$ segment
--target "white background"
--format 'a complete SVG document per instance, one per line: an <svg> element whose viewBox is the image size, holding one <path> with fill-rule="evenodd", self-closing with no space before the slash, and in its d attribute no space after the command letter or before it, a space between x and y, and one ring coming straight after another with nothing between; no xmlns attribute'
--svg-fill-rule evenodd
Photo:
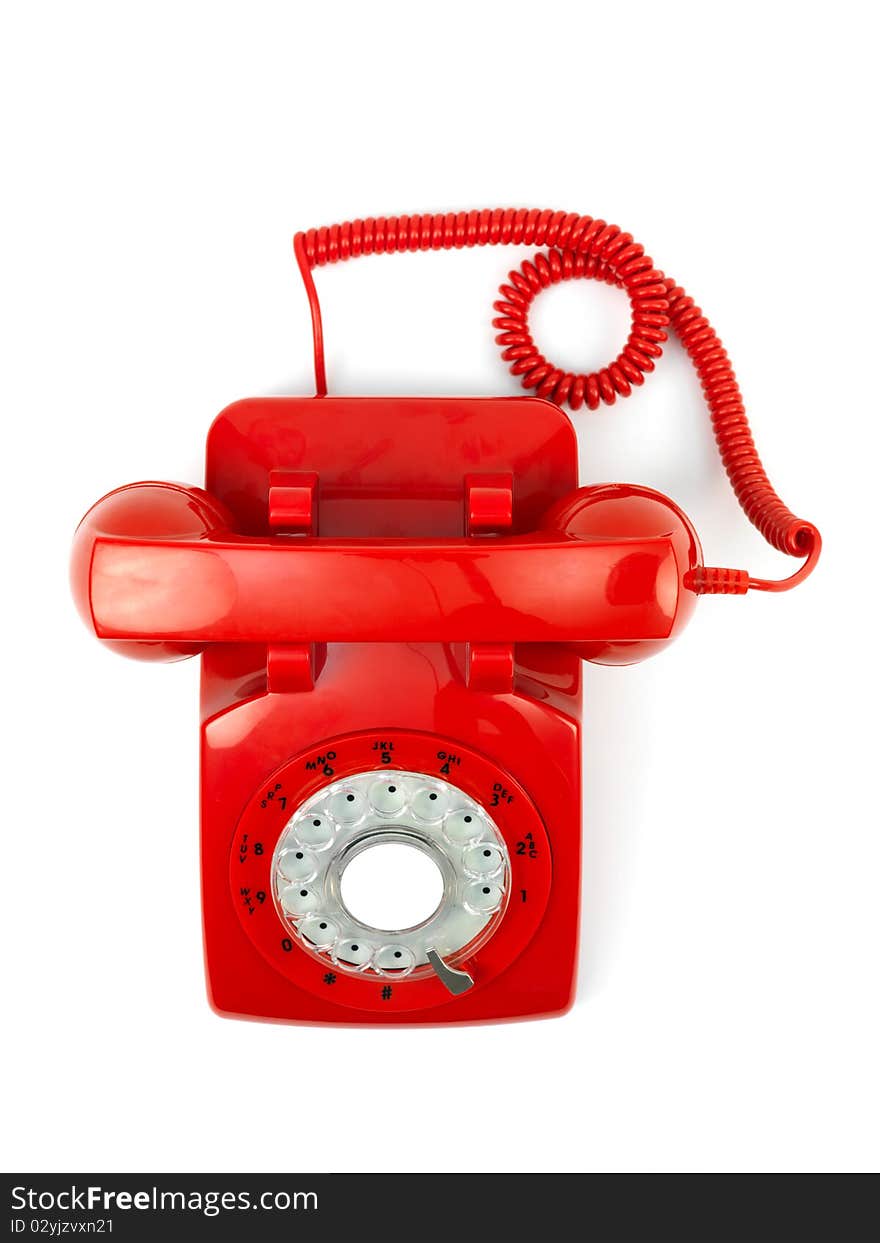
<svg viewBox="0 0 880 1243"><path fill-rule="evenodd" d="M162 4L8 4L2 29L4 606L3 1166L19 1170L848 1170L876 1168L878 1087L876 725L877 518L876 197L871 179L875 70L866 4L656 4ZM293 230L361 215L501 205L545 206L600 215L629 229L710 314L736 364L767 470L792 508L821 525L827 552L815 578L791 595L708 600L672 651L636 669L586 669L584 905L579 1003L560 1021L446 1030L317 1030L218 1020L203 999L197 860L197 662L163 668L119 660L88 637L69 603L65 566L74 525L93 500L121 482L150 477L200 482L204 436L213 414L239 395L311 392L308 317L289 246ZM513 393L493 344L490 308L498 282L525 253L491 250L376 259L320 272L331 388L343 393ZM666 489L696 520L709 561L781 576L794 568L748 528L723 477L694 375L677 347L670 347L655 376L616 409L577 415L584 480L624 479ZM617 352L627 327L625 298L583 282L543 296L532 318L539 341L567 365L596 366Z"/></svg>

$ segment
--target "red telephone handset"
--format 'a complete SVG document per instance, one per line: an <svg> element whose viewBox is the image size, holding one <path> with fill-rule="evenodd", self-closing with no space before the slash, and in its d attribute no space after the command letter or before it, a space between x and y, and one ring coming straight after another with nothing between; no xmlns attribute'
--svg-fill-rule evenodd
<svg viewBox="0 0 880 1243"><path fill-rule="evenodd" d="M202 872L206 961L211 1002L223 1014L304 1021L394 1023L480 1020L564 1011L573 993L580 866L580 660L629 664L666 646L687 622L699 593L778 587L736 571L705 568L694 528L674 503L651 489L617 484L578 488L574 431L561 409L540 397L495 399L340 398L324 396L323 343L311 265L381 249L411 249L437 236L445 244L544 239L567 243L502 287L508 338L512 308L527 309L525 286L571 275L615 276L633 298L636 341L604 375L566 378L529 353L525 340L506 341L507 356L533 389L577 405L622 393L666 317L665 280L623 235L548 213L474 214L361 223L297 237L296 249L313 307L318 398L249 399L223 411L208 434L206 489L144 482L112 492L89 511L75 535L72 571L74 596L87 625L111 648L148 661L202 655ZM413 850L438 873L439 900L405 927L354 909L346 885L365 852L391 846ZM809 573L819 552L818 531L767 500L769 485L739 449L750 507L778 547L808 559L792 583ZM709 394L731 413L727 380Z"/></svg>
<svg viewBox="0 0 880 1243"><path fill-rule="evenodd" d="M201 489L146 482L113 492L89 511L76 536L74 591L82 614L100 639L118 644L125 653L148 659L193 654L214 643L262 643L455 641L478 642L564 642L598 655L619 645L670 641L693 606L684 582L697 565L698 547L691 525L669 500L647 489L619 485L578 489L552 508L536 531L486 540L480 536L418 539L245 536L236 533L232 516Z"/></svg>

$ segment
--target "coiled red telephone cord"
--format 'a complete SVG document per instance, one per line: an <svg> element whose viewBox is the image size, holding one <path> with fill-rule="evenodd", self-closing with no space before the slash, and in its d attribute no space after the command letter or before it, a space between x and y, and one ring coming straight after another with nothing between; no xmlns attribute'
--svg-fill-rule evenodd
<svg viewBox="0 0 880 1243"><path fill-rule="evenodd" d="M641 385L660 357L669 326L678 335L701 379L721 457L736 495L747 517L775 549L806 560L796 573L782 581L751 578L746 571L714 567L698 567L688 584L697 593L744 594L749 588L767 591L786 591L805 579L816 565L821 549L821 537L816 526L794 515L777 496L763 468L747 422L743 401L729 357L712 326L689 295L661 272L631 235L592 217L545 210L499 209L455 213L369 218L295 234L294 249L309 300L313 329L316 390L320 397L327 394L321 313L311 269L363 255L505 244L548 247L510 273L494 306L502 356L525 388L575 411L585 404L591 409L629 395L633 385ZM627 291L632 311L631 331L623 349L611 364L587 375L564 372L540 353L528 328L529 307L535 296L554 283L579 278L597 279Z"/></svg>

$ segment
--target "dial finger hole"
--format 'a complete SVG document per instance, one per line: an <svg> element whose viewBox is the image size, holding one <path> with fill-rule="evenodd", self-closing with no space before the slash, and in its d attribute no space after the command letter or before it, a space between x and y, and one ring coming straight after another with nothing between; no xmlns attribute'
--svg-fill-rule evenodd
<svg viewBox="0 0 880 1243"><path fill-rule="evenodd" d="M465 869L469 874L476 876L491 876L498 872L503 864L503 855L496 845L483 841L470 846L464 851L463 861Z"/></svg>
<svg viewBox="0 0 880 1243"><path fill-rule="evenodd" d="M344 788L333 795L328 804L328 810L339 823L347 825L356 823L362 819L367 811L367 802L363 794L355 789Z"/></svg>
<svg viewBox="0 0 880 1243"><path fill-rule="evenodd" d="M464 905L473 912L483 914L493 913L500 908L503 898L503 891L500 886L488 880L471 882L466 888L464 894Z"/></svg>
<svg viewBox="0 0 880 1243"><path fill-rule="evenodd" d="M350 940L341 943L336 949L336 957L344 963L362 967L370 963L373 955L373 947L362 940Z"/></svg>
<svg viewBox="0 0 880 1243"><path fill-rule="evenodd" d="M295 916L301 916L315 911L319 905L318 895L310 888L297 882L285 887L281 892L279 896L282 907L289 914Z"/></svg>
<svg viewBox="0 0 880 1243"><path fill-rule="evenodd" d="M300 925L298 930L301 936L315 948L321 950L329 949L335 942L339 934L338 925L332 920L321 914L313 914L304 919Z"/></svg>
<svg viewBox="0 0 880 1243"><path fill-rule="evenodd" d="M369 791L369 800L373 808L383 816L389 816L394 815L402 810L406 802L406 793L400 781L389 778L390 779L377 781L372 784Z"/></svg>
<svg viewBox="0 0 880 1243"><path fill-rule="evenodd" d="M482 836L484 827L480 818L475 812L465 809L454 812L446 818L443 827L443 835L451 844L462 845L471 842Z"/></svg>
<svg viewBox="0 0 880 1243"><path fill-rule="evenodd" d="M375 956L374 965L379 972L386 974L407 974L414 968L416 960L414 953L404 944L388 944L379 948Z"/></svg>
<svg viewBox="0 0 880 1243"><path fill-rule="evenodd" d="M444 795L438 790L425 787L417 791L412 801L412 810L419 819L429 822L437 822L443 817L447 810L447 801Z"/></svg>
<svg viewBox="0 0 880 1243"><path fill-rule="evenodd" d="M310 852L294 847L283 852L279 857L278 866L281 875L290 882L299 881L307 881L314 878L318 869L318 864L314 855Z"/></svg>
<svg viewBox="0 0 880 1243"><path fill-rule="evenodd" d="M334 837L334 826L327 816L316 814L308 814L298 821L294 827L295 836L303 844L318 850L326 849L332 842Z"/></svg>

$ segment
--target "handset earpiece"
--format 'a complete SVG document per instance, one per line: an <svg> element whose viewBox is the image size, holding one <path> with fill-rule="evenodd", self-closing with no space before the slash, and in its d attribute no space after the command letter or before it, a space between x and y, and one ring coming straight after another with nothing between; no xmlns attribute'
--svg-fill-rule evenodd
<svg viewBox="0 0 880 1243"><path fill-rule="evenodd" d="M582 658L598 664L623 665L635 663L662 650L681 632L694 611L697 596L688 584L702 559L700 543L693 525L681 509L666 496L650 488L625 484L602 484L577 489L555 503L544 516L541 525L587 541L641 541L658 537L670 541L674 559L657 563L641 551L617 562L605 586L610 601L641 601L658 607L669 619L669 634L662 638L601 639L570 645Z"/></svg>

